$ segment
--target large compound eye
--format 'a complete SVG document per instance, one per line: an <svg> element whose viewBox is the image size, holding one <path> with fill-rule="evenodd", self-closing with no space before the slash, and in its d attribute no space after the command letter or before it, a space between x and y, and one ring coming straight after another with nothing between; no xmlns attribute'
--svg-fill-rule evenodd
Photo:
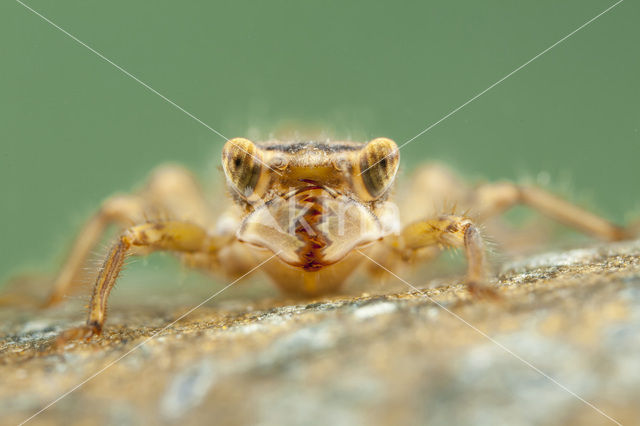
<svg viewBox="0 0 640 426"><path fill-rule="evenodd" d="M222 159L223 167L227 181L243 198L248 199L253 195L258 183L262 169L262 164L259 151L252 141L242 138L234 138L226 142L222 152Z"/></svg>
<svg viewBox="0 0 640 426"><path fill-rule="evenodd" d="M395 142L386 138L377 138L370 141L362 150L359 155L359 164L362 181L367 193L364 198L370 200L375 200L384 194L393 182L399 165L399 150Z"/></svg>

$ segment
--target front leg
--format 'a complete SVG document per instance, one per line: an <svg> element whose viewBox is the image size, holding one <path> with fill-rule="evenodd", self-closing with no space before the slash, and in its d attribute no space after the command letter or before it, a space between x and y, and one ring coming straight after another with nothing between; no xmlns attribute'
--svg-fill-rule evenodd
<svg viewBox="0 0 640 426"><path fill-rule="evenodd" d="M62 301L71 288L78 285L83 267L90 252L102 237L108 226L113 223L118 224L123 228L141 222L144 216L145 204L144 199L136 195L124 195L111 198L104 202L101 208L84 226L77 238L63 266L56 277L53 287L43 307L52 306Z"/></svg>
<svg viewBox="0 0 640 426"><path fill-rule="evenodd" d="M205 199L194 178L188 170L176 165L165 165L156 169L152 174L145 188L136 194L115 196L105 201L99 211L90 218L79 233L66 260L55 281L53 289L44 306L51 306L61 302L66 294L81 281L82 269L89 255L110 225L115 224L121 229L144 222L147 217L162 217L167 219L180 220L187 219L192 222L205 226L210 220Z"/></svg>
<svg viewBox="0 0 640 426"><path fill-rule="evenodd" d="M497 293L491 288L486 285L487 268L486 261L486 253L482 237L476 225L468 217L453 215L444 215L434 219L415 222L405 227L401 234L398 246L404 258L409 258L417 250L430 247L453 248L464 248L467 261L467 270L466 283L470 292L477 296L484 296L497 297Z"/></svg>
<svg viewBox="0 0 640 426"><path fill-rule="evenodd" d="M187 253L214 253L219 247L218 237L210 237L204 229L199 226L190 223L175 221L168 221L156 223L147 223L129 228L120 237L110 250L99 273L94 286L89 308L86 326L68 330L59 336L58 343L64 343L70 340L81 339L87 339L101 332L106 318L107 304L108 297L122 269L125 259L133 247L144 247L154 250L166 250Z"/></svg>

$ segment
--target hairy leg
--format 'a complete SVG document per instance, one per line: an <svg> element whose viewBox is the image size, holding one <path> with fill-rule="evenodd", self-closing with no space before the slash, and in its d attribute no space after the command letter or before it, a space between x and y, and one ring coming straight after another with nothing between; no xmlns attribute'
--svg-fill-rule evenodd
<svg viewBox="0 0 640 426"><path fill-rule="evenodd" d="M204 197L191 174L180 166L164 165L155 170L143 190L133 195L115 196L104 202L100 210L87 221L75 241L65 263L58 274L45 306L51 306L61 301L81 279L81 273L89 255L110 225L114 224L122 228L142 223L149 217L158 218L186 220L206 227L210 219Z"/></svg>
<svg viewBox="0 0 640 426"><path fill-rule="evenodd" d="M398 247L404 258L411 258L413 253L419 250L430 247L449 248L463 248L467 261L467 270L466 283L470 292L476 295L496 296L496 292L486 286L487 269L484 242L476 225L467 217L455 215L444 215L437 218L415 222L405 227L400 234L398 241Z"/></svg>
<svg viewBox="0 0 640 426"><path fill-rule="evenodd" d="M486 183L475 188L470 187L445 165L431 164L421 168L414 174L412 186L402 210L409 211L411 216L404 219L406 224L422 218L435 216L450 206L455 206L461 211L469 210L477 222L483 223L488 219L496 217L518 204L525 205L557 221L583 232L604 240L619 240L632 237L634 233L631 229L618 226L541 188L516 184L509 182Z"/></svg>
<svg viewBox="0 0 640 426"><path fill-rule="evenodd" d="M494 295L494 291L482 284L485 280L487 271L484 244L477 227L469 217L452 214L440 216L436 219L416 220L416 216L433 217L438 209L442 210L448 205L473 212L475 221L481 222L499 215L517 204L523 204L571 227L605 240L618 240L630 237L634 234L630 229L620 227L600 217L566 201L542 189L505 182L501 183L484 184L474 189L470 188L445 166L434 164L422 168L415 175L411 190L405 200L405 209L410 211L409 219L413 220L402 232L398 239L390 239L388 247L395 247L395 251L406 259L414 258L419 251L423 260L430 260L439 249L449 247L463 247L468 261L467 281L472 292ZM391 258L384 253L383 259Z"/></svg>
<svg viewBox="0 0 640 426"><path fill-rule="evenodd" d="M123 227L139 223L143 220L144 212L144 200L137 196L130 195L128 196L116 196L105 201L99 211L89 219L82 229L74 243L65 263L60 270L55 280L51 293L46 301L44 306L51 306L60 302L71 289L79 283L83 267L86 263L88 256L102 237L108 226L112 224L117 224Z"/></svg>
<svg viewBox="0 0 640 426"><path fill-rule="evenodd" d="M66 331L59 337L58 342L63 343L69 340L81 338L89 338L96 334L100 334L106 319L107 301L110 293L113 288L120 273L125 259L132 249L140 247L152 250L164 250L185 253L201 253L208 254L213 257L218 250L227 240L222 237L209 236L204 228L191 223L176 221L155 222L134 226L124 231L118 240L110 250L100 270L94 286L89 307L88 319L85 326Z"/></svg>
<svg viewBox="0 0 640 426"><path fill-rule="evenodd" d="M447 206L450 210L455 204L462 207L459 203L464 200L469 190L466 184L447 167L438 163L432 163L421 167L411 174L405 185L400 185L398 190L397 199L402 223L412 223L422 220L427 217L436 217L444 211ZM369 252L369 256L376 261L367 264L365 271L378 280L384 281L392 278L386 270L397 271L408 264L397 249L399 240L391 235L385 239L384 244L378 244ZM412 252L411 257L412 261L428 262L435 258L441 251L438 246L429 246Z"/></svg>

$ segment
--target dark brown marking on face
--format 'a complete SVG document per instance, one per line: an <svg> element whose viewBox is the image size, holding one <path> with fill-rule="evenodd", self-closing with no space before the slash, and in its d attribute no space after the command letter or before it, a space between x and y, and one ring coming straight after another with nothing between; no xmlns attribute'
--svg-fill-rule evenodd
<svg viewBox="0 0 640 426"><path fill-rule="evenodd" d="M302 268L306 271L317 271L328 264L322 260L323 255L321 251L331 243L326 236L317 230L317 226L323 214L323 209L322 204L318 202L317 196L311 193L319 189L313 186L310 186L303 191L310 191L309 195L305 193L299 202L310 204L302 218L308 226L299 225L295 230L296 236L305 244L297 252L299 256L303 261Z"/></svg>
<svg viewBox="0 0 640 426"><path fill-rule="evenodd" d="M270 143L261 145L261 148L268 151L277 151L292 154L294 154L307 149L312 148L330 153L349 151L355 151L361 148L363 146L358 143L328 143L313 141L300 141L302 142L286 143Z"/></svg>

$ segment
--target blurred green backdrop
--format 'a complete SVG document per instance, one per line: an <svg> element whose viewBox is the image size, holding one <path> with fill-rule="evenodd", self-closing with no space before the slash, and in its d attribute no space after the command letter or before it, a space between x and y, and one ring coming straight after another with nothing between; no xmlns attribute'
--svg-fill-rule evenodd
<svg viewBox="0 0 640 426"><path fill-rule="evenodd" d="M60 1L28 0L27 4L228 137L246 135L251 128L266 136L285 122L323 126L337 136L363 139L383 135L404 142L611 5L614 1L592 0L406 2L208 1ZM0 3L0 141L0 164L2 248L0 281L28 267L49 270L60 260L79 225L109 194L133 188L158 163L177 160L202 173L219 157L222 139L16 2L8 0ZM516 179L546 171L553 182L569 178L578 193L590 197L596 210L620 222L638 206L640 139L640 50L639 2L624 2L404 148L401 156L409 167L421 161L443 159L473 177Z"/></svg>

